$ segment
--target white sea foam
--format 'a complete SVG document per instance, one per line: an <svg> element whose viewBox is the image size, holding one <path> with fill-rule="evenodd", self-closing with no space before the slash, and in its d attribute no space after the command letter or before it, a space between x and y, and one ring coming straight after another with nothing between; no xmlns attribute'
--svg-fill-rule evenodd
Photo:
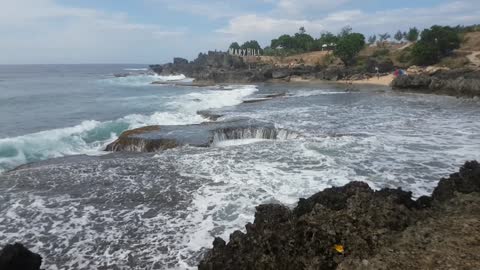
<svg viewBox="0 0 480 270"><path fill-rule="evenodd" d="M147 71L150 69L146 68L126 68L123 70L128 71Z"/></svg>
<svg viewBox="0 0 480 270"><path fill-rule="evenodd" d="M323 95L333 95L344 94L348 94L348 92L342 91L321 90L320 90L300 90L290 93L293 97L305 97Z"/></svg>
<svg viewBox="0 0 480 270"><path fill-rule="evenodd" d="M184 111L195 112L199 110L212 109L237 105L243 102L244 98L258 91L257 87L253 85L243 85L241 86L231 86L225 89L228 90L205 90L184 95L177 99L168 104L177 110Z"/></svg>
<svg viewBox="0 0 480 270"><path fill-rule="evenodd" d="M84 154L92 155L101 153L106 144L116 139L119 134L125 130L150 125L180 125L200 123L206 120L195 112L199 110L218 108L240 104L243 98L257 91L256 86L239 86L231 90L207 90L178 96L168 103L169 111L157 112L150 115L132 114L116 120L101 122L93 120L84 121L76 126L39 132L16 137L0 139L0 172L28 162L69 155Z"/></svg>
<svg viewBox="0 0 480 270"><path fill-rule="evenodd" d="M164 76L156 74L149 73L147 74L140 74L130 75L123 77L117 77L105 79L101 80L105 83L119 85L136 87L149 85L153 82L157 81L168 82L191 82L192 80L191 78L187 78L184 74L176 75Z"/></svg>

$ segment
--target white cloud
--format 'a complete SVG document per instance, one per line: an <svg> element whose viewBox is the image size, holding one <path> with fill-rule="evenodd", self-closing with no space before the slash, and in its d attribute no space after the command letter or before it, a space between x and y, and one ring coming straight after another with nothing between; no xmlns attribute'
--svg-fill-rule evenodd
<svg viewBox="0 0 480 270"><path fill-rule="evenodd" d="M366 34L389 32L393 32L399 29L406 30L410 27L415 26L421 28L429 27L434 24L446 25L469 24L479 23L477 18L480 18L480 1L462 0L464 1L456 1L428 8L406 8L389 10L374 12L367 12L360 10L350 10L334 11L329 13L321 18L312 19L279 18L272 15L259 15L253 14L238 16L231 19L226 27L216 30L230 39L230 41L237 40L241 42L252 39L256 39L265 45L268 45L270 40L284 33L291 34L295 33L300 26L304 26L311 35L317 37L324 31L338 32L343 27L347 25L352 26L354 30Z"/></svg>
<svg viewBox="0 0 480 270"><path fill-rule="evenodd" d="M458 0L427 8L407 8L379 11L374 12L360 9L349 10L344 8L353 0L328 1L324 0L262 0L228 1L213 0L209 1L191 0L180 1L168 0L144 0L149 8L160 7L162 12L187 16L194 14L195 19L187 18L181 22L192 26L191 30L184 27L169 28L154 24L138 23L125 13L100 11L92 8L77 8L58 4L58 0L16 0L2 2L0 10L0 63L34 63L129 62L156 63L168 61L174 56L183 56L191 59L201 51L212 49L224 49L233 41L242 42L248 40L255 39L267 46L271 39L285 33L293 34L302 26L306 27L308 33L317 38L322 31L338 32L344 25L351 25L354 29L367 35L384 32L393 32L398 29L405 30L412 26L423 28L436 24L449 25L478 23L480 16L480 0ZM224 27L212 28L222 22ZM195 22L200 22L202 26L196 26Z"/></svg>
<svg viewBox="0 0 480 270"><path fill-rule="evenodd" d="M173 11L187 13L215 20L218 19L229 18L240 15L242 12L241 8L237 7L237 5L223 1L209 1L187 0L180 1L176 0L150 0L148 1L154 4L157 3L161 5L159 8L166 8Z"/></svg>
<svg viewBox="0 0 480 270"><path fill-rule="evenodd" d="M281 16L299 16L303 17L307 14L330 11L335 8L339 7L351 1L352 0L334 0L336 1L328 0L275 0L271 2L276 3L276 7L272 13Z"/></svg>
<svg viewBox="0 0 480 270"><path fill-rule="evenodd" d="M63 7L57 4L52 0L16 0L2 5L0 12L0 32L2 39L0 46L0 63L49 63L112 62L137 62L156 61L151 59L164 49L166 57L173 53L174 48L181 49L185 42L183 35L186 29L165 29L156 25L142 24L131 22L125 14L119 13L107 13L92 9ZM167 58L161 60L166 62Z"/></svg>

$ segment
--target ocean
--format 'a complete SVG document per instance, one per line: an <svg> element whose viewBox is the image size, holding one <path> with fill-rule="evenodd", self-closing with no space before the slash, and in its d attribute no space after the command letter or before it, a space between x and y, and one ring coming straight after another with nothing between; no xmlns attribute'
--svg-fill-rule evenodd
<svg viewBox="0 0 480 270"><path fill-rule="evenodd" d="M346 184L351 181L366 181L372 188L399 187L411 191L415 197L430 193L438 180L453 172L467 160L480 159L480 104L479 100L421 94L401 93L374 86L358 91L346 91L343 86L331 84L294 84L222 85L207 87L174 86L173 81L192 81L184 76L159 76L149 72L145 65L32 65L28 66L0 66L0 243L20 241L44 256L44 268L50 269L193 269L217 235L226 239L235 230L244 230L245 223L253 221L256 205L274 202L294 206L299 198L309 196L328 187ZM299 137L279 140L270 140L248 137L238 140L220 141L207 148L186 146L157 153L108 153L102 150L125 130L148 125L182 125L203 123L208 120L197 114L198 110L210 110L223 115L219 121L243 117L274 123L276 127L297 132ZM243 100L280 93L284 96L261 102L243 104ZM173 82L171 84L151 85L153 81Z"/></svg>

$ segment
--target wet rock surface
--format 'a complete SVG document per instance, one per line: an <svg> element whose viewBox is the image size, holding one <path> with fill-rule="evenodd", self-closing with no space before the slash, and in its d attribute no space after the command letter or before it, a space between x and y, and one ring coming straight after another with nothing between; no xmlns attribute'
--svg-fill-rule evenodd
<svg viewBox="0 0 480 270"><path fill-rule="evenodd" d="M314 195L307 199L301 199L294 209L275 204L257 206L254 223L246 224L246 233L238 231L231 234L228 244L218 237L213 243L213 248L200 263L199 270L228 269L477 269L480 265L479 255L480 245L478 240L480 211L480 166L478 162L472 161L465 164L458 172L440 181L432 196L412 200L411 193L396 189L384 189L374 192L366 183L352 182L344 186L327 189Z"/></svg>
<svg viewBox="0 0 480 270"><path fill-rule="evenodd" d="M431 74L417 74L405 76L400 76L394 79L392 83L392 88L399 90L413 90L458 96L468 96L466 97L480 96L480 71L467 69L456 69L454 70L439 70Z"/></svg>
<svg viewBox="0 0 480 270"><path fill-rule="evenodd" d="M106 147L106 151L147 152L153 152L165 150L181 146L187 145L199 147L208 147L216 141L257 138L258 139L277 139L296 138L298 134L287 130L277 129L273 123L260 121L247 118L239 118L226 121L218 122L206 122L201 124L185 125L157 126L151 126L143 127L127 131L121 134L118 139Z"/></svg>
<svg viewBox="0 0 480 270"><path fill-rule="evenodd" d="M21 244L17 243L13 244L6 244L0 252L0 270L39 270L42 263L42 257L38 254L33 253Z"/></svg>

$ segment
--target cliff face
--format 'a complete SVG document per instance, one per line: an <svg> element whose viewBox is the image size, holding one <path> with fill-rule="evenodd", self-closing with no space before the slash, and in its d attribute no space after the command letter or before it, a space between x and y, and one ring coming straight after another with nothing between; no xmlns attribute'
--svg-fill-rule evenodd
<svg viewBox="0 0 480 270"><path fill-rule="evenodd" d="M441 70L432 74L419 74L397 77L392 83L392 88L399 90L414 90L435 93L446 94L456 96L467 96L469 97L480 96L480 71L467 69L457 69L455 70Z"/></svg>
<svg viewBox="0 0 480 270"><path fill-rule="evenodd" d="M471 266L464 269L479 269L480 265L479 255L480 245L476 244L462 247L461 241L475 243L475 237L480 231L480 165L476 162L467 162L457 174L453 174L447 179L442 179L433 193L432 197L422 197L417 200L411 199L411 193L396 189L371 190L366 183L354 182L342 187L330 188L318 193L307 199L301 199L296 208L290 209L284 206L272 204L257 206L254 224L246 224L246 234L239 231L232 233L228 244L222 239L216 238L213 244L213 248L199 265L199 270L230 269L398 269L447 269L444 267ZM462 228L448 228L448 224L467 224ZM462 229L461 239L450 237ZM398 261L397 256L403 256L404 261ZM427 260L419 256L431 256ZM445 242L434 242L444 238Z"/></svg>

